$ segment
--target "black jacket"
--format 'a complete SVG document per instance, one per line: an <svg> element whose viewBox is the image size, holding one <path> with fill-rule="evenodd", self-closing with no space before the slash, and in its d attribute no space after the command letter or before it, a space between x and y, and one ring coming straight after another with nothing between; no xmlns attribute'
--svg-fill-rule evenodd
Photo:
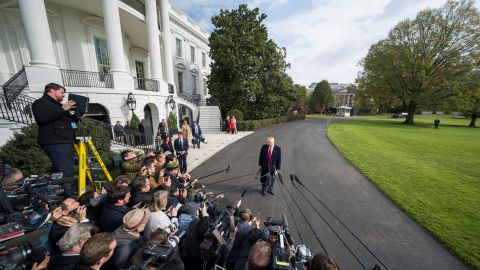
<svg viewBox="0 0 480 270"><path fill-rule="evenodd" d="M43 95L42 97L33 102L32 109L35 120L39 126L38 137L38 142L40 145L59 144L73 144L74 140L74 130L71 125L72 120L68 117L68 113L62 108L62 104L47 95Z"/></svg>
<svg viewBox="0 0 480 270"><path fill-rule="evenodd" d="M111 204L107 204L103 206L100 217L100 222L99 224L102 231L108 232L112 232L114 231L123 224L123 218L127 212L131 210L129 207L125 206L119 206Z"/></svg>
<svg viewBox="0 0 480 270"><path fill-rule="evenodd" d="M61 253L58 253L51 259L49 265L48 269L51 270L72 270L74 269L76 264L78 263L80 258L79 254L77 255L65 256Z"/></svg>
<svg viewBox="0 0 480 270"><path fill-rule="evenodd" d="M142 242L141 236L135 236L124 230L123 226L118 228L114 232L114 236L116 240L117 245L115 249L114 253L111 259L114 264L116 269L121 269L128 268L128 263L131 257L136 250Z"/></svg>
<svg viewBox="0 0 480 270"><path fill-rule="evenodd" d="M58 246L57 247L57 242L63 237L70 227L64 226L56 222L53 222L49 234L48 239L52 247L54 253L58 253L60 250Z"/></svg>
<svg viewBox="0 0 480 270"><path fill-rule="evenodd" d="M275 144L273 148L270 159L270 164L269 168L267 165L268 155L269 144L266 144L261 147L259 158L259 162L258 165L261 166L261 174L263 175L270 171L271 173L275 173L274 166L276 170L280 170L281 164L281 148Z"/></svg>
<svg viewBox="0 0 480 270"><path fill-rule="evenodd" d="M184 137L182 140L183 142L181 146L179 139L175 139L174 142L174 148L177 155L180 154L177 152L182 151L184 151L188 152L189 147L188 140L187 141Z"/></svg>
<svg viewBox="0 0 480 270"><path fill-rule="evenodd" d="M141 202L145 203L140 206L142 206L147 205L150 201L152 196L151 192L134 192L136 193L132 193L132 195L129 201L129 206L132 207L137 204Z"/></svg>

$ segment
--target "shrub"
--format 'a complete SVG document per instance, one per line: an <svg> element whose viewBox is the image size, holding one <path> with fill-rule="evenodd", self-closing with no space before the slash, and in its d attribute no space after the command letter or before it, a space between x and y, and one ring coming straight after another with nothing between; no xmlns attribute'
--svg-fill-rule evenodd
<svg viewBox="0 0 480 270"><path fill-rule="evenodd" d="M239 121L243 121L244 119L244 115L242 111L235 109L230 110L227 114L229 116L234 115L237 120L237 122Z"/></svg>
<svg viewBox="0 0 480 270"><path fill-rule="evenodd" d="M170 112L168 117L167 124L168 122L168 127L171 129L174 134L178 132L177 119L176 115L172 112Z"/></svg>
<svg viewBox="0 0 480 270"><path fill-rule="evenodd" d="M140 120L137 115L136 115L135 112L132 113L132 117L130 121L130 124L133 130L137 131L138 130L138 126L140 122Z"/></svg>
<svg viewBox="0 0 480 270"><path fill-rule="evenodd" d="M289 114L289 115L272 118L261 119L257 120L253 120L237 121L237 130L242 131L249 131L281 123L286 122L305 119L305 115L301 114Z"/></svg>
<svg viewBox="0 0 480 270"><path fill-rule="evenodd" d="M7 165L20 169L25 176L30 175L42 175L48 172L51 167L51 162L47 155L43 151L37 142L38 126L35 124L22 128L20 132L15 134L7 143L0 148L0 159Z"/></svg>
<svg viewBox="0 0 480 270"><path fill-rule="evenodd" d="M33 175L31 174L41 175L48 173L51 167L51 161L38 144L37 142L38 132L38 126L35 124L21 128L21 132L15 134L5 145L0 148L0 159L7 165L20 169L24 175ZM111 167L114 154L110 149L111 135L107 129L97 125L92 121L87 118L83 118L76 135L91 137L94 144L102 159L107 167ZM89 156L93 157L92 152Z"/></svg>

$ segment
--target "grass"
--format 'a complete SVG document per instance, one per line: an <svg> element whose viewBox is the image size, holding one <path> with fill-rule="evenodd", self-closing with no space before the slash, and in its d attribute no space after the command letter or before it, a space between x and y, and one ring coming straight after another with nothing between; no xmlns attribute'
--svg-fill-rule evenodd
<svg viewBox="0 0 480 270"><path fill-rule="evenodd" d="M445 116L441 117L440 129L433 129L433 116L415 116L416 126L406 126L402 124L403 119L390 119L385 116L374 116L352 121L341 121L331 125L327 131L327 135L341 153L348 159L381 190L415 220L461 259L476 269L480 269L480 167L479 163L480 143L480 128L475 129L467 127L469 120Z"/></svg>

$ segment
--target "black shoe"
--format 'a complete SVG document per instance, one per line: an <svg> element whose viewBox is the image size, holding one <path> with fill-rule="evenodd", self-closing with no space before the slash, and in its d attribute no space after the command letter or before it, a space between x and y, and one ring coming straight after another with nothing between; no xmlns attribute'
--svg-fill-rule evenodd
<svg viewBox="0 0 480 270"><path fill-rule="evenodd" d="M271 191L267 193L270 193L268 194L274 195L274 192Z"/></svg>
<svg viewBox="0 0 480 270"><path fill-rule="evenodd" d="M263 190L261 193L262 196L265 196L265 192Z"/></svg>

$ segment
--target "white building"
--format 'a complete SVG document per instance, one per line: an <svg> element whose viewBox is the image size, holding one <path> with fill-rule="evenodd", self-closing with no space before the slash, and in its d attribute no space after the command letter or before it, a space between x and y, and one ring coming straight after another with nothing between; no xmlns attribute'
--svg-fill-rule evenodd
<svg viewBox="0 0 480 270"><path fill-rule="evenodd" d="M120 121L124 124L132 115L125 101L129 92L133 93L136 100L136 113L140 119L146 118L151 126L150 131L154 133L161 118L165 118L171 109L165 102L171 94L176 103L175 110L179 119L196 120L200 114L200 119L212 118L209 114L220 117L218 107L199 106L209 97L206 80L209 73L208 42L208 33L183 13L166 0L0 0L0 83L4 89L4 94L10 95L10 99L15 100L18 93L35 98L42 96L44 86L52 81L66 86L67 92L88 96L90 100L89 116L109 124ZM1 120L0 124L1 134L0 145L8 138L8 131L16 128L11 118L10 121ZM4 114L6 107L3 94L0 118L9 119ZM16 86L23 76L29 81L25 88ZM217 127L220 120L214 120L213 128ZM208 123L204 122L205 129L209 128Z"/></svg>

